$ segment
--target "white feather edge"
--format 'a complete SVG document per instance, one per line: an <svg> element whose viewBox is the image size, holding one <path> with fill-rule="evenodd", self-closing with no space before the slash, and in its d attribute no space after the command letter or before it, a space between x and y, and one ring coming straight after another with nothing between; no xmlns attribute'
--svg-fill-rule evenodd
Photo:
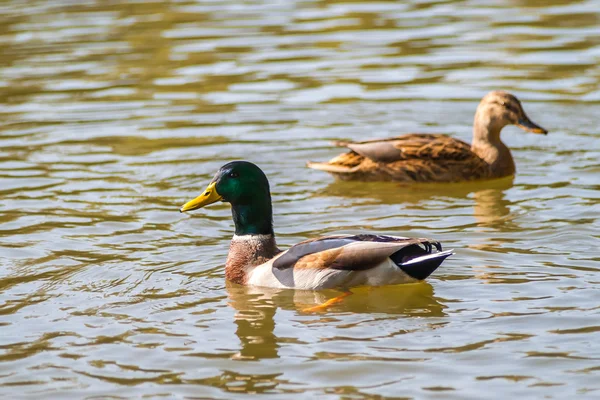
<svg viewBox="0 0 600 400"><path fill-rule="evenodd" d="M454 249L444 251L417 257L410 260L406 262L399 264L403 266L410 265L431 259L433 259L441 257L446 257L454 254Z"/></svg>

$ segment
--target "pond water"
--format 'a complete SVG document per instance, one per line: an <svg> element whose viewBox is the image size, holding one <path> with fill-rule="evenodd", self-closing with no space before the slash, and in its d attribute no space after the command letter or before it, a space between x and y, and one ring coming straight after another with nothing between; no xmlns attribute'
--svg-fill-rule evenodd
<svg viewBox="0 0 600 400"><path fill-rule="evenodd" d="M0 392L8 398L236 398L252 393L292 399L309 397L360 399L384 397L478 399L511 395L520 398L600 397L600 116L600 52L598 0L392 1L35 1L7 0L0 4ZM355 290L353 295L323 313L303 313L301 308L331 298L340 292L275 291L225 284L223 267L233 229L229 208L225 204L182 215L177 208L201 192L219 167L234 158L257 162L271 179L278 241L283 247L317 235L362 232L432 237L457 250L426 283ZM477 184L408 187L390 183L335 182L328 174L304 168L305 160L326 160L341 152L330 144L332 140L384 137L409 132L447 133L470 142L473 115L479 99L491 89L504 89L518 95L531 119L551 132L545 137L506 127L502 137L514 153L518 171L515 178Z"/></svg>

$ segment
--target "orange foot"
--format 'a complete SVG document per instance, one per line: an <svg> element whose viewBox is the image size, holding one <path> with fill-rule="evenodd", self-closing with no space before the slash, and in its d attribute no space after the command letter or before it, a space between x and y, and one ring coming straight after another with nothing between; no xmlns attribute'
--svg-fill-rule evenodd
<svg viewBox="0 0 600 400"><path fill-rule="evenodd" d="M347 291L340 295L328 300L325 302L319 305L311 307L301 309L302 312L318 312L325 311L328 307L341 302L346 297L350 296L353 292Z"/></svg>

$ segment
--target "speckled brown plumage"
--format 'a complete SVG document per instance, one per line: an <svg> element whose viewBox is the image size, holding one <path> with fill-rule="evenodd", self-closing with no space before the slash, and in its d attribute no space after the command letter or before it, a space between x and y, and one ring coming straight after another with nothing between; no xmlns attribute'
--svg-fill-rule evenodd
<svg viewBox="0 0 600 400"><path fill-rule="evenodd" d="M490 178L491 172L488 164L476 154L472 152L468 144L457 139L444 135L416 134L408 134L397 138L345 144L351 151L341 155L331 160L326 164L347 169L343 171L329 171L342 180L362 180L432 182L448 182Z"/></svg>
<svg viewBox="0 0 600 400"><path fill-rule="evenodd" d="M515 166L510 151L500 139L500 131L506 124L514 124L526 130L536 133L547 133L544 129L531 122L522 109L520 102L511 94L500 91L494 91L485 96L479 105L475 115L472 145L446 135L436 134L408 134L398 137L357 142L337 142L336 145L349 148L349 152L338 156L325 163L308 162L310 168L326 171L343 180L421 182L454 182L496 178L515 174Z"/></svg>

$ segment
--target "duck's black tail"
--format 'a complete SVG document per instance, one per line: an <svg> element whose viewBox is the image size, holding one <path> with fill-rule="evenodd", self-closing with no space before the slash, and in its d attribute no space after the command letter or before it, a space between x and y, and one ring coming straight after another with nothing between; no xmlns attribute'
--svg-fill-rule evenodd
<svg viewBox="0 0 600 400"><path fill-rule="evenodd" d="M410 276L418 280L424 280L436 270L446 258L454 254L453 250L442 251L441 247L438 243L435 247L439 250L433 254L432 246L428 246L424 249L417 245L408 246L395 253L390 257L398 267Z"/></svg>

